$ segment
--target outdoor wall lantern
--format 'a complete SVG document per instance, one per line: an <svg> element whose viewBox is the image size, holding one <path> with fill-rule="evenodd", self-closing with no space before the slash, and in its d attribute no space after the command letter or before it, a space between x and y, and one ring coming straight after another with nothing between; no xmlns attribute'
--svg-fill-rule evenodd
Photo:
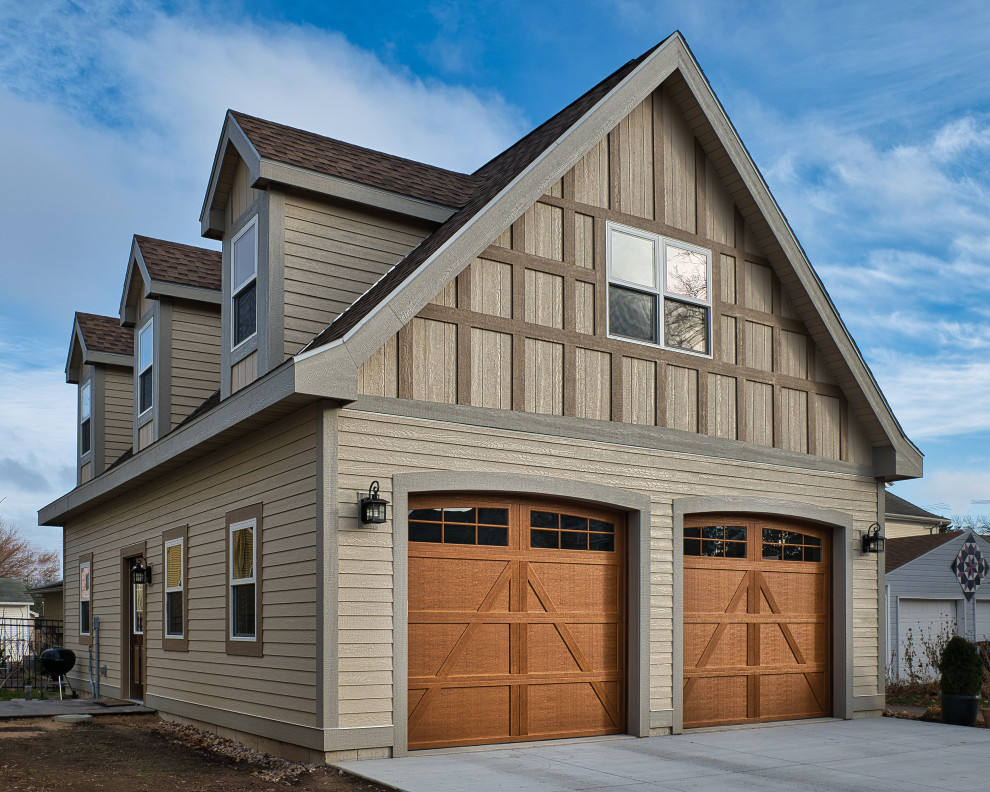
<svg viewBox="0 0 990 792"><path fill-rule="evenodd" d="M862 553L880 553L884 552L885 539L880 532L881 529L879 523L873 523L862 535Z"/></svg>
<svg viewBox="0 0 990 792"><path fill-rule="evenodd" d="M141 563L138 560L131 569L131 580L134 585L152 585L152 566L150 562Z"/></svg>
<svg viewBox="0 0 990 792"><path fill-rule="evenodd" d="M378 481L373 481L370 486L367 496L361 497L360 504L360 520L362 525L373 524L380 524L386 522L386 509L388 502L378 495L379 489L379 485Z"/></svg>

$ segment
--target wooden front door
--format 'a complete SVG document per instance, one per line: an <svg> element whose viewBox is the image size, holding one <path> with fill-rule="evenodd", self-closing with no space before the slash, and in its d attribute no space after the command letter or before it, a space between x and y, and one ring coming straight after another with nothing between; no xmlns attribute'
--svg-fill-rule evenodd
<svg viewBox="0 0 990 792"><path fill-rule="evenodd" d="M827 716L830 712L830 536L827 530L793 521L725 515L686 518L684 533L684 727L693 727Z"/></svg>
<svg viewBox="0 0 990 792"><path fill-rule="evenodd" d="M145 584L135 584L130 581L130 569L136 562L144 564L142 558L130 559L130 564L126 566L130 593L129 598L129 642L130 648L129 655L130 663L129 698L144 701L144 673L145 669L144 646L144 641L146 610L145 604L146 588Z"/></svg>
<svg viewBox="0 0 990 792"><path fill-rule="evenodd" d="M409 517L409 621L408 742L412 749L618 733L625 731L625 520L621 514L568 503L473 496L421 496L411 499Z"/></svg>

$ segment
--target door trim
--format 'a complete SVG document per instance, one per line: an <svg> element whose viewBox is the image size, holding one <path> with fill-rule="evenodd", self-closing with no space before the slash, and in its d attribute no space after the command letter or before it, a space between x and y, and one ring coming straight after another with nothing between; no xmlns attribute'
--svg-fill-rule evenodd
<svg viewBox="0 0 990 792"><path fill-rule="evenodd" d="M853 517L849 514L800 502L754 497L714 496L678 498L673 500L673 697L673 733L683 733L683 583L684 516L711 513L760 514L788 517L832 529L831 664L832 713L835 718L852 719L854 710L853 691L854 657L853 630L853 588L852 551Z"/></svg>
<svg viewBox="0 0 990 792"><path fill-rule="evenodd" d="M122 699L130 699L131 660L130 633L130 568L132 559L140 556L148 560L146 540L120 549L120 637L120 695ZM144 652L145 661L142 676L142 687L147 697L147 669L148 647L145 643ZM146 590L145 609L145 637L149 633L147 621L149 610Z"/></svg>
<svg viewBox="0 0 990 792"><path fill-rule="evenodd" d="M410 493L449 493L464 492L512 494L578 501L624 512L627 516L626 631L627 653L626 733L636 736L650 736L649 677L650 524L651 504L649 496L637 492L580 481L519 474L441 471L428 473L397 474L392 477L393 571L393 710L394 737L393 756L408 756L408 503Z"/></svg>

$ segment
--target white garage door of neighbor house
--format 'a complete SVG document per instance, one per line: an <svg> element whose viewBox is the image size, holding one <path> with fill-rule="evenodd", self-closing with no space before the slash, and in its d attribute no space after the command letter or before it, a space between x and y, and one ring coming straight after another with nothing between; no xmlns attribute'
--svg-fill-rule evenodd
<svg viewBox="0 0 990 792"><path fill-rule="evenodd" d="M908 599L901 598L898 604L898 634L899 638L898 665L900 677L906 677L909 672L905 659L909 630L913 652L915 672L922 677L933 678L937 675L937 670L933 669L927 661L924 645L936 641L940 633L947 630L953 635L956 630L956 604L954 600Z"/></svg>
<svg viewBox="0 0 990 792"><path fill-rule="evenodd" d="M975 627L976 633L975 637L977 641L983 641L990 640L990 601L982 600L976 600L975 605Z"/></svg>

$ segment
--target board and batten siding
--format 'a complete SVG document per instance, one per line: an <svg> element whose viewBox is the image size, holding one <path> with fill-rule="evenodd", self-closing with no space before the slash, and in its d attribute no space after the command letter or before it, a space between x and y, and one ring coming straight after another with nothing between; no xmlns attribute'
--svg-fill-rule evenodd
<svg viewBox="0 0 990 792"><path fill-rule="evenodd" d="M121 623L121 548L146 541L147 557L156 570L155 584L147 588L146 695L315 727L316 673L315 646L316 624L316 412L308 408L257 430L253 434L118 497L67 523L65 531L65 643L80 658L87 657L87 646L79 642L78 557L93 553L93 615L101 617L101 663L109 666L103 687L120 685ZM226 619L225 514L230 510L263 502L261 609L264 657L225 655ZM163 531L188 524L188 652L162 650ZM86 663L76 663L75 678L82 682Z"/></svg>
<svg viewBox="0 0 990 792"><path fill-rule="evenodd" d="M440 470L524 474L606 484L649 495L653 504L651 531L650 699L653 712L672 709L673 595L672 498L725 495L779 498L851 513L858 532L877 520L877 490L873 478L690 455L567 438L364 412L357 405L339 413L338 483L340 498L339 614L341 619L339 681L340 727L382 726L392 724L392 600L393 582L391 525L358 529L356 504L349 494L365 489L372 478L381 482L381 495L391 501L390 482L394 474ZM855 696L878 695L878 613L876 556L863 556L850 546L854 559L854 660Z"/></svg>
<svg viewBox="0 0 990 792"><path fill-rule="evenodd" d="M171 428L175 427L198 407L220 387L221 343L221 315L217 307L203 308L191 303L175 302L171 312Z"/></svg>
<svg viewBox="0 0 990 792"><path fill-rule="evenodd" d="M298 352L383 275L426 237L430 229L426 224L348 206L289 194L285 198L284 316L284 340L286 358Z"/></svg>
<svg viewBox="0 0 990 792"><path fill-rule="evenodd" d="M861 464L873 464L872 443L847 406L846 399L768 259L760 249L674 101L662 86L642 103L528 209L425 308L413 322L446 328L443 354L418 346L438 343L434 335L414 332L410 343L403 344L404 331L365 364L359 377L360 394L419 399L657 426ZM606 222L617 222L704 247L712 253L712 358L708 358L607 337ZM423 382L445 382L443 387L418 387ZM456 337L456 355L446 342Z"/></svg>
<svg viewBox="0 0 990 792"><path fill-rule="evenodd" d="M133 403L134 377L132 369L108 366L104 370L104 433L105 462L104 469L115 462L122 454L133 448Z"/></svg>

